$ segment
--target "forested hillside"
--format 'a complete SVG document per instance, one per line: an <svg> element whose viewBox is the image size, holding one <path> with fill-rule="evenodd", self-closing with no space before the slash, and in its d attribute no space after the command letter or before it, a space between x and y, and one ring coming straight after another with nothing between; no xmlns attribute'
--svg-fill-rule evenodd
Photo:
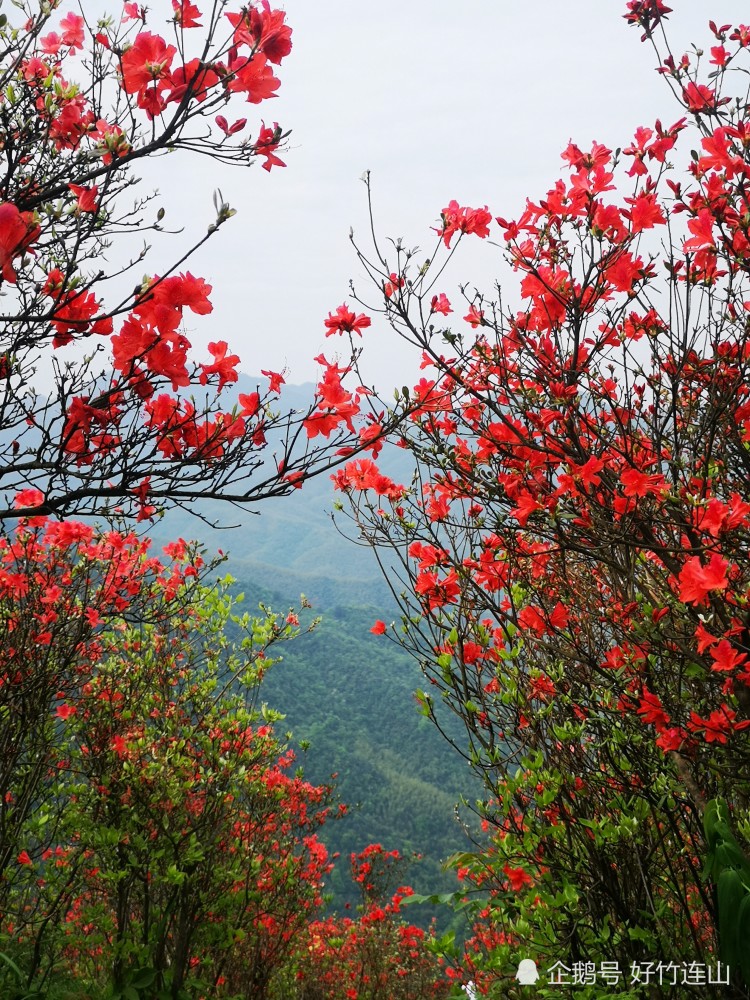
<svg viewBox="0 0 750 1000"><path fill-rule="evenodd" d="M415 661L393 644L369 632L376 618L394 618L396 608L368 547L356 545L336 528L352 528L340 513L332 520L337 497L329 476L321 476L277 503L263 505L260 515L234 512L214 503L195 508L207 520L201 521L192 513L173 511L156 527L155 540L181 535L203 539L211 553L222 549L229 557L220 569L236 578L235 592L244 594L244 605L251 613L261 601L276 611L299 606L302 593L313 607L307 617L321 616L320 626L284 649L283 661L268 672L261 689L260 699L286 716L278 728L290 731L306 775L315 783L326 783L334 773L337 794L349 810L342 819L327 826L321 836L331 851L342 855L328 885L336 910L355 900L348 872L348 856L372 842L422 858L410 867L408 878L418 893L445 892L456 888L455 873L443 871L441 862L469 845L455 811L461 799L479 795L477 780L427 719L420 715L414 693L423 680ZM301 409L309 403L313 386L284 386L284 405ZM394 477L409 478L410 472L407 456L391 447L384 465ZM414 908L412 919L424 924L433 912L428 906ZM251 392L256 382L240 375L239 391ZM446 712L445 725L459 738L460 728ZM208 523L239 526L213 531Z"/></svg>
<svg viewBox="0 0 750 1000"><path fill-rule="evenodd" d="M455 889L455 875L442 873L439 862L466 846L465 836L454 816L454 806L472 784L468 770L460 764L430 723L418 715L413 691L419 682L418 672L399 650L385 645L367 632L371 609L339 606L328 609L314 635L303 637L285 651L283 662L272 669L263 683L262 697L287 715L284 724L293 732L295 745L310 743L303 757L305 772L315 783L324 783L335 773L338 795L350 808L345 817L325 829L322 837L332 851L340 852L342 859L331 883L337 907L352 899L347 857L373 841L389 849L398 848L405 856L420 854L424 858L409 871L409 880L420 893Z"/></svg>

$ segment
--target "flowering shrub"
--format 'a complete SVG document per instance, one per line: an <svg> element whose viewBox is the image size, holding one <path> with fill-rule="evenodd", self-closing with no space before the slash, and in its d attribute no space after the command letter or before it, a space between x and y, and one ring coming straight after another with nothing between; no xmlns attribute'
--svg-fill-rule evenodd
<svg viewBox="0 0 750 1000"><path fill-rule="evenodd" d="M311 921L300 937L286 978L277 983L279 1000L375 1000L384 996L396 1000L417 1000L448 995L452 984L441 974L435 955L431 952L432 934L401 919L401 904L413 891L407 886L399 886L390 896L388 887L402 860L398 851L385 852L381 845L373 844L351 857L352 879L361 887L362 903L357 917L331 917Z"/></svg>
<svg viewBox="0 0 750 1000"><path fill-rule="evenodd" d="M64 733L86 685L90 685L104 650L102 632L114 622L138 621L155 624L175 611L184 588L204 570L200 553L182 542L169 546L164 563L150 554L148 542L127 531L100 532L81 522L61 522L38 516L20 519L12 535L0 539L0 617L4 638L0 655L0 715L3 721L0 766L0 869L7 875L0 883L0 910L9 886L7 869L23 846L20 832L33 813L50 831L55 825L46 814L47 801L41 790L59 770L68 767L69 749Z"/></svg>
<svg viewBox="0 0 750 1000"><path fill-rule="evenodd" d="M268 612L263 618L233 615L229 597L195 583L196 562L185 545L170 546L173 567L146 555L146 544L109 533L105 540L79 524L78 548L58 550L58 525L43 524L18 529L28 553L30 534L37 533L34 567L56 558L59 575L69 573L84 589L84 566L91 604L102 621L94 626L81 608L73 609L77 655L72 670L55 672L51 706L33 705L37 731L26 737L22 727L9 727L4 738L15 752L8 763L0 911L0 949L13 955L31 987L63 973L103 994L108 988L124 998L143 988L176 999L200 990L217 997L248 993L261 997L303 925L320 904L323 879L331 866L316 832L328 814L329 789L312 786L291 769L294 757L273 733L274 713L254 708L258 682L271 663L270 646L299 634L299 628ZM5 705L28 703L27 688L41 700L39 671L3 673ZM122 558L104 564L100 588L91 586L102 554L119 550ZM232 644L224 633L230 618L244 637ZM96 632L83 642L81 619ZM48 618L63 610L49 603ZM120 607L106 607L105 593ZM119 573L130 562L125 580Z"/></svg>
<svg viewBox="0 0 750 1000"><path fill-rule="evenodd" d="M390 283L381 313L421 353L424 378L406 395L415 409L400 439L419 465L415 488L380 482L378 466L350 463L334 477L364 538L389 548L404 583L401 624L378 622L372 630L400 642L420 659L428 684L418 696L423 713L434 718L438 697L465 721L471 761L484 779L488 798L480 807L488 842L460 865L468 892L484 892L467 964L481 994L514 977L520 958L565 962L720 961L731 966L731 983L705 983L706 996L747 996L750 911L747 729L750 725L750 495L747 472L750 436L748 158L745 88L749 38L746 26L708 24L713 37L707 73L699 51L678 58L661 46L668 8L658 0L632 0L625 15L657 52L660 70L677 100L676 121L640 127L621 151L570 143L563 153L565 176L513 220L451 202L442 210L436 249L426 262L398 244L395 260L359 252L377 287ZM475 293L458 309L439 284L446 257L465 239L483 238L502 233L508 261L518 274L517 304L509 307ZM600 997L602 986L580 982L580 996Z"/></svg>
<svg viewBox="0 0 750 1000"><path fill-rule="evenodd" d="M280 66L292 50L292 33L284 13L263 2L201 7L185 0L150 8L131 2L97 22L55 3L22 6L18 25L3 14L0 122L7 162L0 188L0 273L4 319L0 350L0 470L3 480L0 520L15 518L20 496L27 512L63 516L120 511L147 521L165 506L207 496L244 502L291 491L307 477L337 463L340 448L373 447L382 430L376 413L360 414L367 390L343 388L357 352L350 338L370 322L349 312L346 303L325 321L326 333L348 336L351 358L339 366L320 356L320 390L305 413L272 411L285 375L264 370L267 387L230 399L240 360L225 339L208 344L209 359L195 358L184 325L187 314L203 317L212 312L212 285L184 267L192 252L236 214L218 193L207 233L160 273L139 277L126 293L123 283L148 253L146 247L136 259L119 256L123 233L162 233L163 209L152 209L150 196L126 205L139 161L167 152L176 157L200 152L220 164L247 166L260 159L266 171L285 166L281 156L287 134L279 124L253 123L244 115L277 94ZM261 453L272 429L281 437L276 468L269 468ZM53 385L41 392L39 361L46 355Z"/></svg>
<svg viewBox="0 0 750 1000"><path fill-rule="evenodd" d="M0 372L0 616L4 637L0 658L0 987L32 996L62 977L76 983L75 994L167 997L265 995L271 977L318 903L329 860L315 832L327 815L328 789L313 787L292 770L293 758L254 703L270 645L296 634L296 615L233 618L230 602L196 583L206 571L197 548L178 541L160 558L127 526L198 498L222 498L239 504L284 494L360 449L375 452L390 424L367 405L368 389L348 386L368 319L341 304L321 326L349 343L334 363L319 355L320 379L308 409L287 414L275 406L286 374L265 369L256 390L231 397L241 361L226 339L209 343L206 358L195 356L184 326L211 314L213 287L186 267L190 256L236 214L219 192L204 236L158 273L130 278L148 252L131 259L122 243L129 232L161 233L164 214L148 196L129 202L139 161L162 154L202 153L220 164L282 169L287 132L277 123L247 117L280 89L280 66L292 51L292 30L269 2L205 5L177 0L148 8L132 1L98 20L59 3L21 4L0 19L0 119L5 165L0 190L0 280L3 302ZM229 621L246 634L235 649L223 633ZM111 531L70 518L97 515ZM263 453L270 433L277 439L273 463Z"/></svg>

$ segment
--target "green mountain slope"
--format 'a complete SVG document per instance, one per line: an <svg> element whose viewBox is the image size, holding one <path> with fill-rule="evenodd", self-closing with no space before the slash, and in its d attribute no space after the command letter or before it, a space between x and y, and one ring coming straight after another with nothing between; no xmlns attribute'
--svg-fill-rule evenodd
<svg viewBox="0 0 750 1000"><path fill-rule="evenodd" d="M323 621L316 631L284 649L284 661L268 672L260 698L286 715L283 725L293 732L293 744L310 744L299 756L308 778L326 783L335 772L339 798L351 807L349 813L326 830L324 837L330 850L342 855L329 887L337 909L356 902L348 875L348 857L371 842L424 856L404 877L420 893L450 891L456 887L455 876L441 870L441 862L457 851L467 849L467 840L453 812L462 794L470 798L479 791L469 769L418 710L413 692L423 682L417 665L393 643L368 631L377 618L391 620L395 615L392 598L369 548L343 538L329 516L337 498L327 474L287 497L263 502L254 514L211 503L196 507L204 521L176 510L154 527L155 543L180 536L201 539L211 552L221 549L230 555L221 572L229 571L245 595L245 607L251 611L261 600L277 610L297 605L303 592ZM391 477L406 481L411 475L402 451L391 449L381 463ZM301 407L310 397L312 386L287 387L286 404ZM240 525L232 530L212 530L205 522ZM250 392L256 382L241 380L237 390ZM458 723L454 734L461 743Z"/></svg>
<svg viewBox="0 0 750 1000"><path fill-rule="evenodd" d="M284 648L283 661L272 668L263 682L261 697L269 706L285 713L282 725L292 731L294 747L308 746L298 754L308 778L317 783L329 782L333 773L339 798L350 807L348 814L323 830L323 838L331 852L341 856L329 886L336 910L357 902L348 875L348 857L374 841L389 849L397 848L406 856L421 855L405 878L420 893L448 892L456 887L455 876L442 870L442 863L455 852L467 849L466 838L454 812L461 796L470 794L474 783L466 765L449 748L432 724L419 714L413 692L420 683L420 673L413 661L389 641L368 632L375 616L375 608L336 606L322 609L323 619L317 630ZM237 584L245 593L247 605L258 595L257 583L241 578ZM263 602L282 609L285 604L264 590ZM413 917L425 923L432 914L426 911Z"/></svg>

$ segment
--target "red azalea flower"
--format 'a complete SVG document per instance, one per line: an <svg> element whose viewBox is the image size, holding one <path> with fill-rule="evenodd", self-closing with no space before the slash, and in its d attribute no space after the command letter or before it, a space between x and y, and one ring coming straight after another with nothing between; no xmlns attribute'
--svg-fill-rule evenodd
<svg viewBox="0 0 750 1000"><path fill-rule="evenodd" d="M667 7L661 0L630 0L627 5L628 13L622 16L631 25L636 24L644 28L644 33L641 37L641 41L645 41L662 20L666 18L668 14L672 12L672 8Z"/></svg>
<svg viewBox="0 0 750 1000"><path fill-rule="evenodd" d="M503 870L508 878L511 888L515 892L522 891L525 886L533 884L533 879L522 867L512 867L507 863L503 866Z"/></svg>
<svg viewBox="0 0 750 1000"><path fill-rule="evenodd" d="M679 576L679 599L685 603L698 604L702 603L708 593L715 590L723 590L727 588L728 582L726 573L729 565L727 561L717 553L713 553L707 566L703 564L698 556L691 557L684 565Z"/></svg>
<svg viewBox="0 0 750 1000"><path fill-rule="evenodd" d="M355 333L362 337L362 330L371 325L371 319L364 314L355 315L348 307L346 302L337 308L335 314L330 313L324 323L327 329L326 336L346 333Z"/></svg>
<svg viewBox="0 0 750 1000"><path fill-rule="evenodd" d="M97 201L99 188L96 184L88 187L72 184L67 185L71 191L77 198L77 210L80 212L93 213L97 211L98 205Z"/></svg>
<svg viewBox="0 0 750 1000"><path fill-rule="evenodd" d="M275 121L272 129L263 123L255 145L256 154L265 158L265 162L261 165L264 169L270 172L273 166L285 167L286 163L279 158L275 152L279 147L279 142L281 135L281 130ZM231 128L237 131L237 122ZM245 119L241 120L244 128ZM231 130L226 134L232 134Z"/></svg>
<svg viewBox="0 0 750 1000"><path fill-rule="evenodd" d="M225 384L238 381L238 374L236 368L240 361L239 355L227 355L228 343L223 341L208 344L209 351L214 357L214 363L207 365L201 365L200 383L205 385L211 375L218 374L219 378L219 391L223 388Z"/></svg>
<svg viewBox="0 0 750 1000"><path fill-rule="evenodd" d="M446 315L452 311L450 302L444 293L441 293L432 297L431 304L431 312L440 313Z"/></svg>
<svg viewBox="0 0 750 1000"><path fill-rule="evenodd" d="M85 36L84 31L85 22L83 17L73 12L69 12L62 20L60 24L62 31L62 43L69 48L71 54L83 48Z"/></svg>
<svg viewBox="0 0 750 1000"><path fill-rule="evenodd" d="M476 235L483 239L489 235L489 224L493 219L486 205L483 209L475 209L459 206L457 201L453 200L441 212L443 226L437 232L442 237L446 247L450 246L451 239L456 232Z"/></svg>
<svg viewBox="0 0 750 1000"><path fill-rule="evenodd" d="M715 110L717 106L717 99L715 91L706 85L690 82L683 90L683 97L689 109L694 112L699 113L705 113Z"/></svg>
<svg viewBox="0 0 750 1000"><path fill-rule="evenodd" d="M198 27L203 26L198 19L201 15L199 8L189 0L172 0L172 5L175 15L175 21L184 29Z"/></svg>
<svg viewBox="0 0 750 1000"><path fill-rule="evenodd" d="M286 383L282 374L275 372L262 369L261 374L269 378L270 383L269 387L269 391L275 393L279 392L281 386Z"/></svg>
<svg viewBox="0 0 750 1000"><path fill-rule="evenodd" d="M148 32L142 32L137 35L133 45L126 49L121 58L122 84L126 93L137 93L153 82L168 79L172 60L178 51L174 46L166 44L165 40Z"/></svg>
<svg viewBox="0 0 750 1000"><path fill-rule="evenodd" d="M242 408L241 413L242 416L251 417L255 416L259 410L260 400L258 391L248 394L239 393L238 398L239 403Z"/></svg>
<svg viewBox="0 0 750 1000"><path fill-rule="evenodd" d="M16 273L12 265L13 259L24 252L40 233L40 227L34 224L32 213L27 212L21 213L15 205L9 202L0 204L0 268L2 272L2 278L12 284L16 284Z"/></svg>

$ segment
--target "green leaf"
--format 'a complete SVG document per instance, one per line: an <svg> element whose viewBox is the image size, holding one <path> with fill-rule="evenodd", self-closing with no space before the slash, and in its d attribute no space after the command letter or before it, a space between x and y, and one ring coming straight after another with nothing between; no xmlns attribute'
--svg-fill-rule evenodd
<svg viewBox="0 0 750 1000"><path fill-rule="evenodd" d="M416 700L419 704L419 710L420 714L426 717L430 717L431 713L430 704L431 706L431 701L428 695L419 688L415 693Z"/></svg>
<svg viewBox="0 0 750 1000"><path fill-rule="evenodd" d="M719 952L722 961L733 968L740 964L741 952L739 948L738 925L738 916L741 905L746 897L746 893L739 873L731 867L721 872L718 879L716 888L718 904Z"/></svg>
<svg viewBox="0 0 750 1000"><path fill-rule="evenodd" d="M0 951L0 961L6 964L11 970L20 982L22 981L24 977L22 972L15 962L10 957L4 953Z"/></svg>
<svg viewBox="0 0 750 1000"><path fill-rule="evenodd" d="M739 965L746 986L750 986L750 894L746 894L740 906L737 918L736 929L736 943L740 958Z"/></svg>
<svg viewBox="0 0 750 1000"><path fill-rule="evenodd" d="M170 884L181 885L185 881L186 875L185 871L180 871L175 864L171 864L167 870L166 875L166 879Z"/></svg>
<svg viewBox="0 0 750 1000"><path fill-rule="evenodd" d="M143 968L135 971L132 976L131 981L129 985L138 989L142 989L151 986L155 979L157 974L156 970L152 968Z"/></svg>
<svg viewBox="0 0 750 1000"><path fill-rule="evenodd" d="M650 946L653 942L653 934L645 929L637 926L635 927L629 927L627 930L628 937L632 940L641 942Z"/></svg>

